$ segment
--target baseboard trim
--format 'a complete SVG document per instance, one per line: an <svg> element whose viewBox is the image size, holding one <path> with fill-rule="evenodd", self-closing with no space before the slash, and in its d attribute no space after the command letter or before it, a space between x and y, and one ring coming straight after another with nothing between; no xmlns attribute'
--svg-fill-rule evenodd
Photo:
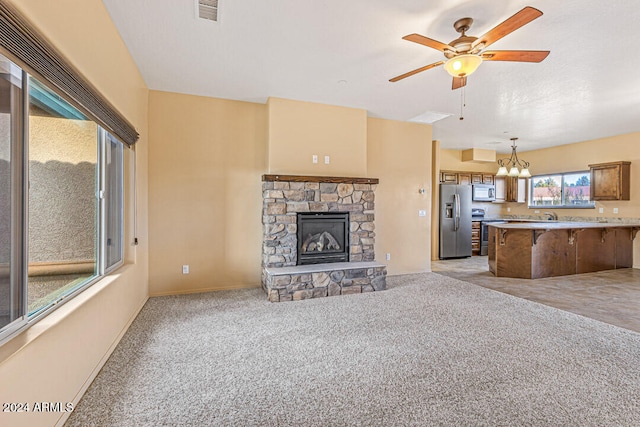
<svg viewBox="0 0 640 427"><path fill-rule="evenodd" d="M74 407L76 407L81 399L97 376L123 337L146 303L148 299L148 297L143 300L143 301L127 322L89 376L76 395L73 400ZM54 427L63 427L72 412L64 412L56 423Z"/></svg>
<svg viewBox="0 0 640 427"><path fill-rule="evenodd" d="M236 284L234 285L230 285L219 287L199 288L195 289L181 290L162 292L150 292L149 296L154 297L189 294L202 293L220 291L236 290L245 289L256 289L260 288L260 285L250 284L252 285L242 284Z"/></svg>

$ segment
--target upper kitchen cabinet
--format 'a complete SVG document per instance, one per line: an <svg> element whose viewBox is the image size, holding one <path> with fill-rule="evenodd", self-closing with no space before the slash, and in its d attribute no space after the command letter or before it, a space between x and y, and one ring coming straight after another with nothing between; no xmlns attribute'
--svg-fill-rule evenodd
<svg viewBox="0 0 640 427"><path fill-rule="evenodd" d="M494 184L494 175L480 172L447 171L440 171L440 182L443 183L468 184Z"/></svg>
<svg viewBox="0 0 640 427"><path fill-rule="evenodd" d="M630 162L622 161L614 162L595 164L589 165L591 178L590 185L591 200L599 201L610 200L630 200Z"/></svg>
<svg viewBox="0 0 640 427"><path fill-rule="evenodd" d="M471 176L471 183L474 184L488 184L493 185L494 183L494 175L490 174L482 173L472 173Z"/></svg>
<svg viewBox="0 0 640 427"><path fill-rule="evenodd" d="M472 177L471 173L458 173L458 184L471 184L472 182Z"/></svg>
<svg viewBox="0 0 640 427"><path fill-rule="evenodd" d="M496 202L506 202L525 203L527 190L526 185L526 178L510 177L495 177Z"/></svg>
<svg viewBox="0 0 640 427"><path fill-rule="evenodd" d="M457 184L458 182L458 174L455 172L445 171L441 171L440 176L440 182L443 183L452 183Z"/></svg>

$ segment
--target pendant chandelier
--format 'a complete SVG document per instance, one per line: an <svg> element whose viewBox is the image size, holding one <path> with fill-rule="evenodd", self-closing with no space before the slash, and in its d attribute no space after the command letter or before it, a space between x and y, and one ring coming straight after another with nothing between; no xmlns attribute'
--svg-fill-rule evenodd
<svg viewBox="0 0 640 427"><path fill-rule="evenodd" d="M499 168L495 176L504 176L526 178L532 177L528 169L530 164L530 163L518 158L516 150L516 140L519 138L511 138L512 144L512 152L510 158L499 159L498 161Z"/></svg>

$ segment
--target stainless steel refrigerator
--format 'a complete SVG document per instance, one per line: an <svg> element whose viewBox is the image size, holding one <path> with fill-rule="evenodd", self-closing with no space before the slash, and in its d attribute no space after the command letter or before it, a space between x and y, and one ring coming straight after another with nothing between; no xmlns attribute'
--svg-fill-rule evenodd
<svg viewBox="0 0 640 427"><path fill-rule="evenodd" d="M451 258L470 257L472 254L472 245L471 241L472 237L472 185L440 184L440 246L439 255L440 259Z"/></svg>

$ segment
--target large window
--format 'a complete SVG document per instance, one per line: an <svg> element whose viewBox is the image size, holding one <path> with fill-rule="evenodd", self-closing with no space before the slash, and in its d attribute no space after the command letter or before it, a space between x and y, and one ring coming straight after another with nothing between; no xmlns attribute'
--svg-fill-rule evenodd
<svg viewBox="0 0 640 427"><path fill-rule="evenodd" d="M43 316L109 271L121 265L123 258L123 144L42 82L26 73L6 58L0 56L0 340L32 321Z"/></svg>
<svg viewBox="0 0 640 427"><path fill-rule="evenodd" d="M21 70L4 57L0 56L0 331L14 329L24 323L26 301L21 272L22 268L23 241L21 231L23 217L21 144L22 132L22 89L23 75Z"/></svg>
<svg viewBox="0 0 640 427"><path fill-rule="evenodd" d="M101 247L103 248L103 258L102 262L106 272L122 262L123 252L123 181L123 144L106 131L100 130L101 144L102 176L100 194L103 202L101 212L103 228Z"/></svg>
<svg viewBox="0 0 640 427"><path fill-rule="evenodd" d="M545 206L557 208L591 208L595 206L594 202L590 200L590 171L582 171L569 173L538 176L531 177L531 181L529 203L530 207L545 207Z"/></svg>

